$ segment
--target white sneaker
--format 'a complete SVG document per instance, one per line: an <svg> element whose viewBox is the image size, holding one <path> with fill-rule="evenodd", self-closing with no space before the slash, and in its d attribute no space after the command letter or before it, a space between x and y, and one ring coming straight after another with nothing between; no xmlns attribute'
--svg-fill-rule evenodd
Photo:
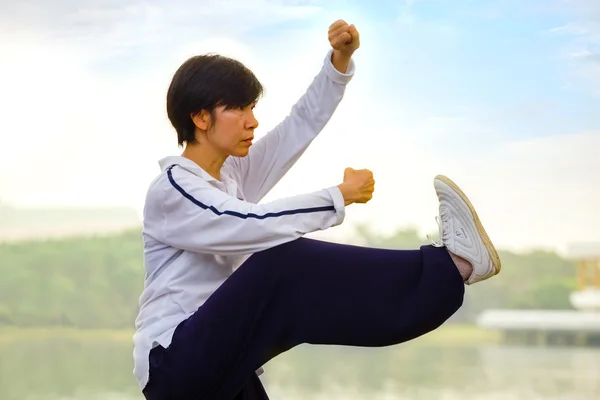
<svg viewBox="0 0 600 400"><path fill-rule="evenodd" d="M434 185L439 201L439 218L436 218L440 228L439 242L433 245L440 247L445 247L452 253L469 261L473 267L473 273L465 283L468 285L485 280L499 273L501 269L501 262L498 254L482 225L473 206L467 197L455 183L445 176L439 175L434 178Z"/></svg>

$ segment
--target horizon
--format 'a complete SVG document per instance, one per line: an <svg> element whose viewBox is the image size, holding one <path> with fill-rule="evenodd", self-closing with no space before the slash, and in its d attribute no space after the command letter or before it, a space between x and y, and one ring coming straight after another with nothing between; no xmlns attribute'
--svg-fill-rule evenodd
<svg viewBox="0 0 600 400"><path fill-rule="evenodd" d="M35 206L17 206L0 203L0 216L3 208L32 214L49 213L53 214L58 213L63 216L67 213L78 212L81 218L81 212L86 212L84 219L77 221L84 224L75 224L65 225L64 219L56 229L49 229L47 223L52 221L35 222L24 227L30 231L7 232L0 225L0 244L5 243L9 244L27 241L61 240L90 237L98 235L118 235L125 234L133 230L140 230L144 227L142 218L133 207L107 206L81 206L77 207L58 205L41 207ZM542 247L498 247L499 250L522 255L543 251L553 252L561 257L569 259L578 259L592 255L595 259L600 252L600 241L581 241L568 243L563 247L558 248ZM306 236L317 239L338 241L360 245L360 236L357 231L358 224L354 224L337 235L332 235L325 231L312 233ZM421 239L426 240L426 234L436 234L435 232L423 231L414 226L397 226L395 229L385 233L390 234L397 232L415 230ZM98 221L99 217L106 218L108 213L115 213L119 214L119 219L110 221L102 220L100 225L89 225ZM7 228L13 228L14 224Z"/></svg>

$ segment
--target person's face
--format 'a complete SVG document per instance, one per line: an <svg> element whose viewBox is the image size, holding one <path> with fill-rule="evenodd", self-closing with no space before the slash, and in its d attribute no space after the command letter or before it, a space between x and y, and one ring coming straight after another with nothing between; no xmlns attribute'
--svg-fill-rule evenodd
<svg viewBox="0 0 600 400"><path fill-rule="evenodd" d="M225 156L243 157L247 155L250 147L254 138L254 129L258 127L258 122L254 115L255 102L244 108L234 108L228 109L224 106L220 106L215 109L213 114L214 119L207 113L203 111L204 117L203 119L208 122L206 125L206 139L214 149Z"/></svg>

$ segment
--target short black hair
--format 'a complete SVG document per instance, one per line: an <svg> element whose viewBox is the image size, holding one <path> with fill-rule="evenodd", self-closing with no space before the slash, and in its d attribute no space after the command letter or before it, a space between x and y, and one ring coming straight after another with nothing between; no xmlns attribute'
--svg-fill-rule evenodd
<svg viewBox="0 0 600 400"><path fill-rule="evenodd" d="M234 59L217 54L205 54L192 57L185 61L178 69L173 77L167 93L167 111L168 117L177 133L179 146L185 143L195 143L195 125L190 115L199 112L203 109L209 111L214 119L214 111L216 107L225 105L228 109L242 107L246 107L259 99L263 93L263 87L252 71L239 61Z"/></svg>

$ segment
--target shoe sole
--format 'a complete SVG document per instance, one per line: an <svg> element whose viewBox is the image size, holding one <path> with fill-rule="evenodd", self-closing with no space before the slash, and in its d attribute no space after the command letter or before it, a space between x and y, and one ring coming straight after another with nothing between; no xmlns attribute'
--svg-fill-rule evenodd
<svg viewBox="0 0 600 400"><path fill-rule="evenodd" d="M492 276L501 272L501 261L498 253L482 224L474 207L464 192L460 189L458 185L449 178L443 175L438 175L434 178L444 183L454 190L466 204L472 214L477 230L480 235L492 261L495 272Z"/></svg>

